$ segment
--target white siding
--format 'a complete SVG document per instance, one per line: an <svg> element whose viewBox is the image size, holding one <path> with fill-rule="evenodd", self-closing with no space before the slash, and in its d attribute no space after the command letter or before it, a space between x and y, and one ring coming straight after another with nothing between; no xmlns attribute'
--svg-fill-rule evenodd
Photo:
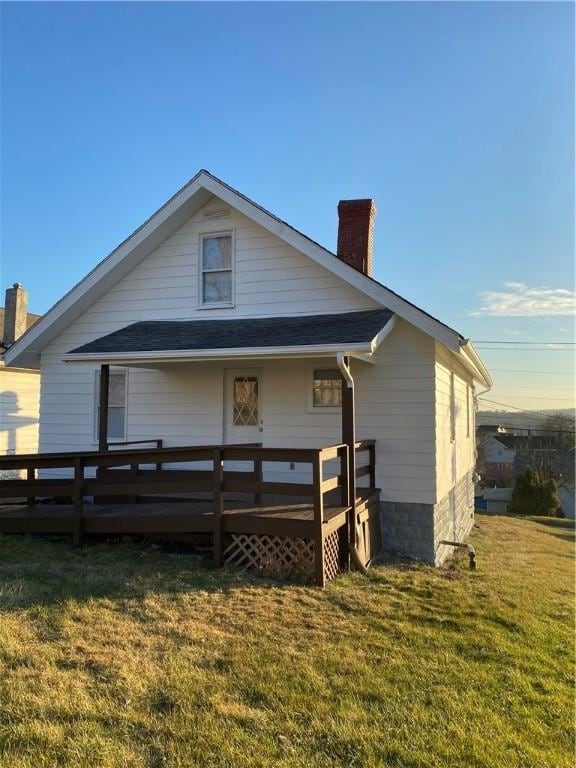
<svg viewBox="0 0 576 768"><path fill-rule="evenodd" d="M62 355L75 347L138 320L150 318L197 318L352 311L375 308L374 302L236 212L227 219L204 221L204 211L222 209L222 202L213 200L47 346L42 353L42 381L40 450L94 449L94 366L63 364ZM382 490L382 500L433 504L437 497L435 450L435 347L432 339L400 319L378 353L376 365L353 361L352 368L356 382L357 436L377 439L377 484ZM244 362L236 364L206 363L167 365L160 369L130 369L128 379L127 438L133 440L162 437L167 445L220 443L223 439L223 380L225 367L251 367ZM341 441L340 414L309 409L310 368L317 365L335 366L333 360L279 360L253 363L263 371L263 443L268 446L315 447ZM236 238L235 308L197 310L199 233L233 230ZM291 470L288 464L274 467L274 475L288 473L295 482L303 477L301 465Z"/></svg>
<svg viewBox="0 0 576 768"><path fill-rule="evenodd" d="M4 364L0 361L0 456L9 453L33 453L38 451L38 433L40 382L39 372L4 368Z"/></svg>
<svg viewBox="0 0 576 768"><path fill-rule="evenodd" d="M360 439L373 438L377 440L377 484L381 489L382 501L420 503L434 503L436 487L435 470L434 363L434 341L405 321L397 320L396 327L384 341L378 353L376 366L354 361L353 372L356 381L357 433Z"/></svg>
<svg viewBox="0 0 576 768"><path fill-rule="evenodd" d="M40 450L90 449L94 448L94 367L65 365L61 359L63 354L88 341L142 319L159 318L194 318L201 319L243 316L353 311L378 307L376 303L231 208L228 218L205 221L205 212L224 209L222 202L214 198L44 349L41 356L42 380ZM162 371L132 369L129 374L128 393L128 439L156 438L161 430L170 443L204 443L222 441L222 391L221 368L203 365L192 368L185 366L166 368ZM232 230L235 234L235 305L232 309L198 309L198 247L200 233ZM294 444L303 437L297 433Z"/></svg>
<svg viewBox="0 0 576 768"><path fill-rule="evenodd" d="M472 377L466 370L441 344L436 343L435 380L436 423L437 489L437 502L443 499L462 477L471 471L475 464L475 433ZM451 374L454 374L455 410L455 440L451 441L451 399L450 395L451 385ZM467 403L470 410L469 418L467 414ZM467 386L470 396L467 402Z"/></svg>

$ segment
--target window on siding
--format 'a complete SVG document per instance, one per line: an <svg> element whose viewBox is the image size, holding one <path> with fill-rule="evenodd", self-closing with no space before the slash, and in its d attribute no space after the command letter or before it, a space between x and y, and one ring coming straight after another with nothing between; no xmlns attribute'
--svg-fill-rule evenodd
<svg viewBox="0 0 576 768"><path fill-rule="evenodd" d="M110 370L109 383L108 426L108 438L110 441L117 440L122 441L126 439L126 413L127 391L127 372L123 370ZM100 381L98 373L96 371L95 398L95 439L98 439L100 419Z"/></svg>
<svg viewBox="0 0 576 768"><path fill-rule="evenodd" d="M468 384L466 387L466 435L469 439L470 436L471 420L471 406L470 387Z"/></svg>
<svg viewBox="0 0 576 768"><path fill-rule="evenodd" d="M201 238L201 301L202 305L219 304L231 304L233 299L232 270L232 234L227 234L217 235L206 235Z"/></svg>
<svg viewBox="0 0 576 768"><path fill-rule="evenodd" d="M313 407L339 407L342 403L342 379L339 369L315 369L313 375Z"/></svg>
<svg viewBox="0 0 576 768"><path fill-rule="evenodd" d="M450 437L451 441L455 441L456 437L456 414L455 391L455 384L454 375L452 372L450 375Z"/></svg>

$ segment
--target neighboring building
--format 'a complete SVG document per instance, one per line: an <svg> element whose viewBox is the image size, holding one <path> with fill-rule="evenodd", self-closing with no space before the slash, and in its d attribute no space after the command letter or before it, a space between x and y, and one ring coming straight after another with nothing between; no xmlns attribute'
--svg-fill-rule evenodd
<svg viewBox="0 0 576 768"><path fill-rule="evenodd" d="M372 278L372 231L375 209L371 199L339 202L338 255L332 253L203 170L61 299L6 355L8 365L42 367L40 445L41 451L87 450L98 446L98 372L110 369L108 440L164 439L165 446L260 442L265 446L313 448L341 442L341 393L349 372L355 383L356 439L376 439L376 485L380 488L384 547L437 564L453 553L441 540L465 540L473 524L473 475L475 459L474 387L490 387L490 376L471 344L459 334ZM308 478L299 464L278 465L274 474L265 463L264 478L306 482Z"/></svg>
<svg viewBox="0 0 576 768"><path fill-rule="evenodd" d="M38 448L39 401L40 395L40 369L4 367L4 352L27 330L41 317L27 312L27 292L17 283L6 291L5 307L0 308L0 455L12 453L35 453Z"/></svg>
<svg viewBox="0 0 576 768"><path fill-rule="evenodd" d="M483 453L481 478L484 484L502 486L511 485L513 481L515 449L507 445L502 441L503 435L492 435L483 441L482 448Z"/></svg>
<svg viewBox="0 0 576 768"><path fill-rule="evenodd" d="M566 461L565 454L558 450L558 441L556 435L510 434L497 434L489 437L483 444L482 475L482 479L486 485L496 485L500 486L513 485L516 477L529 465L538 471L544 477L558 477L562 474Z"/></svg>

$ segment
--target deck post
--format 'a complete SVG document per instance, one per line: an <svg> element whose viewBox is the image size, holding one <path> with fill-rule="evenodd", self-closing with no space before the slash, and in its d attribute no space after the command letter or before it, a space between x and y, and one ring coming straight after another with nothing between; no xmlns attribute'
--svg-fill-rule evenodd
<svg viewBox="0 0 576 768"><path fill-rule="evenodd" d="M323 481L322 462L322 456L321 449L315 453L313 460L313 500L314 534L315 570L315 580L317 585L321 587L325 587L324 550L324 502L322 486Z"/></svg>
<svg viewBox="0 0 576 768"><path fill-rule="evenodd" d="M222 487L223 483L223 475L222 456L221 449L218 448L213 450L213 502L214 506L213 517L213 554L214 564L217 568L222 566L222 541L223 495Z"/></svg>
<svg viewBox="0 0 576 768"><path fill-rule="evenodd" d="M29 465L26 470L26 479L29 481L34 481L36 478L36 472L35 468ZM29 496L27 499L27 505L34 505L36 502L36 498L33 496Z"/></svg>
<svg viewBox="0 0 576 768"><path fill-rule="evenodd" d="M74 503L73 514L73 546L81 546L83 530L82 531L83 497L84 473L83 461L81 457L74 457L74 494L73 499Z"/></svg>
<svg viewBox="0 0 576 768"><path fill-rule="evenodd" d="M375 443L371 443L368 448L369 456L369 464L370 472L369 476L370 488L373 489L376 487L376 448Z"/></svg>
<svg viewBox="0 0 576 768"><path fill-rule="evenodd" d="M259 487L262 485L263 479L263 470L262 463L261 459L255 459L253 463L254 465L254 478ZM262 501L262 494L259 489L254 495L254 503L259 505Z"/></svg>
<svg viewBox="0 0 576 768"><path fill-rule="evenodd" d="M353 380L349 384L343 377L342 382L342 442L348 446L348 488L349 500L348 504L351 508L349 519L349 544L351 548L356 547L356 515L355 511L356 501L356 454L355 445L356 441L355 418L355 402ZM345 358L346 365L348 365L348 358Z"/></svg>
<svg viewBox="0 0 576 768"><path fill-rule="evenodd" d="M104 363L100 368L99 393L99 416L98 435L99 451L104 452L108 450L108 422L109 400L109 382L110 366Z"/></svg>
<svg viewBox="0 0 576 768"><path fill-rule="evenodd" d="M340 463L341 489L341 505L344 507L350 507L349 470L349 447L345 445L339 449ZM350 516L347 515L345 527L346 542L347 552L346 550L343 566L350 571L350 553L349 549L350 535Z"/></svg>

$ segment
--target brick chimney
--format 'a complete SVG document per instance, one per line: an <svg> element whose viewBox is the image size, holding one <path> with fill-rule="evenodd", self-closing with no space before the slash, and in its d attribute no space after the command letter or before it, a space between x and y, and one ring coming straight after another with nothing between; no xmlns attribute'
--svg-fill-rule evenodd
<svg viewBox="0 0 576 768"><path fill-rule="evenodd" d="M12 288L6 290L5 300L3 342L4 347L9 347L26 331L27 325L27 304L28 298L27 291L18 283L14 283Z"/></svg>
<svg viewBox="0 0 576 768"><path fill-rule="evenodd" d="M341 200L338 205L339 226L338 231L337 256L351 266L369 276L372 276L373 225L377 210L373 199L359 199L357 200Z"/></svg>

